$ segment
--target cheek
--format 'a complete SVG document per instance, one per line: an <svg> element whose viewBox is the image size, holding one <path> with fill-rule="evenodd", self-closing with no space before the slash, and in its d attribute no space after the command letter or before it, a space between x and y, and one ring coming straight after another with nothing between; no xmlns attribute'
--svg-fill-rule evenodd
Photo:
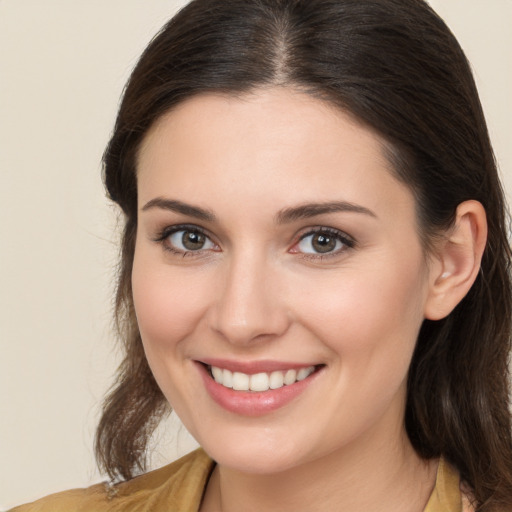
<svg viewBox="0 0 512 512"><path fill-rule="evenodd" d="M143 258L143 251L136 252L132 274L132 290L137 322L148 364L159 386L167 400L182 419L186 420L188 416L187 403L192 403L194 399L193 392L182 377L184 371L186 344L181 342L196 328L198 314L197 296L192 285L179 279L179 275L173 276L165 266L163 272L161 262L158 266L148 258Z"/></svg>
<svg viewBox="0 0 512 512"><path fill-rule="evenodd" d="M384 268L377 266L373 269L367 267L362 271L351 269L336 276L321 276L313 282L304 281L301 294L294 294L297 309L302 312L301 317L307 328L319 338L345 361L353 359L367 365L369 361L377 355L383 359L400 359L399 364L408 363L414 347L419 329L423 321L423 308L426 295L426 283L424 269L419 265L411 265L407 268L388 265Z"/></svg>
<svg viewBox="0 0 512 512"><path fill-rule="evenodd" d="M303 299L297 306L303 312L302 319L307 329L329 349L331 356L330 363L333 370L332 394L325 397L325 403L318 404L319 409L314 413L320 415L325 408L335 412L331 423L347 425L347 432L361 432L390 408L390 404L397 404L397 416L404 406L406 380L419 329L423 320L424 283L420 267L406 273L402 270L383 272L348 273L341 279L330 282L317 282L315 287L304 289Z"/></svg>
<svg viewBox="0 0 512 512"><path fill-rule="evenodd" d="M160 263L156 265L142 254L136 252L132 274L132 285L135 310L139 328L146 350L150 346L152 350L166 351L175 349L184 338L194 330L201 316L204 300L203 296L204 288L196 279L189 279L181 272L172 272L171 268Z"/></svg>

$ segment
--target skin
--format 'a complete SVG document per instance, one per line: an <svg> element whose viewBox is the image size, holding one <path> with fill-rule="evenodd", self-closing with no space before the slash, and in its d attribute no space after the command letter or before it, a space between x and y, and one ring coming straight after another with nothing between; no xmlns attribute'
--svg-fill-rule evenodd
<svg viewBox="0 0 512 512"><path fill-rule="evenodd" d="M422 461L413 450L403 427L407 373L420 326L425 317L434 318L447 314L472 282L469 268L478 258L478 251L461 249L455 237L440 257L427 257L421 245L412 192L392 175L379 137L342 112L314 98L289 89L271 88L238 98L209 94L191 98L158 120L146 136L138 156L139 221L132 278L135 308L146 355L159 386L190 432L218 463L207 488L201 510L337 510L422 511L435 483L436 461ZM325 366L300 396L272 413L251 417L231 413L214 402L206 391L195 361L213 357L241 361L277 360ZM203 249L183 254L179 246L180 235L161 240L164 228L184 224L198 226L209 235ZM337 211L277 223L280 212L305 204L343 201L358 211ZM350 242L319 258L306 234L325 227L341 232ZM156 198L182 202L211 212L216 219L199 219L189 213L172 211L153 203ZM460 212L462 239L474 240L476 207ZM450 291L460 284L459 295Z"/></svg>

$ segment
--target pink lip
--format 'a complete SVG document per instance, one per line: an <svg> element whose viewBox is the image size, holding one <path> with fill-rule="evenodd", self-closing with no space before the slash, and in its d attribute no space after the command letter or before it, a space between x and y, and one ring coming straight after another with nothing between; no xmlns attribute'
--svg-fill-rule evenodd
<svg viewBox="0 0 512 512"><path fill-rule="evenodd" d="M237 361L222 359L207 358L199 361L207 365L227 369L233 372L242 372L250 375L263 372L284 371L291 369L300 369L315 365L315 363L309 363L305 364L289 362L267 360L255 361Z"/></svg>
<svg viewBox="0 0 512 512"><path fill-rule="evenodd" d="M207 368L204 364L198 363L196 366L198 367L206 389L211 398L219 405L228 411L239 415L252 417L259 416L272 412L284 406L303 393L316 379L322 371L322 369L316 371L307 378L290 385L286 385L278 389L261 392L241 391L237 391L225 387L218 383L211 377ZM287 368L297 368L302 366L289 366ZM227 367L219 364L219 367ZM257 365L259 369L262 366ZM264 368L268 368L267 364ZM243 373L251 373L247 371Z"/></svg>

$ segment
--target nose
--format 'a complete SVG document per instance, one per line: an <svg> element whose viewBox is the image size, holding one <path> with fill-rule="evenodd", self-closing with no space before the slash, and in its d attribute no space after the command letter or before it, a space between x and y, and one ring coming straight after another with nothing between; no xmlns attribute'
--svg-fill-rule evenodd
<svg viewBox="0 0 512 512"><path fill-rule="evenodd" d="M225 272L222 273L222 282L217 290L213 292L216 296L210 311L210 327L229 342L235 345L245 345L265 340L269 340L283 335L289 327L289 317L282 287L279 282L277 269L271 269L272 265L254 255L237 258L226 264Z"/></svg>

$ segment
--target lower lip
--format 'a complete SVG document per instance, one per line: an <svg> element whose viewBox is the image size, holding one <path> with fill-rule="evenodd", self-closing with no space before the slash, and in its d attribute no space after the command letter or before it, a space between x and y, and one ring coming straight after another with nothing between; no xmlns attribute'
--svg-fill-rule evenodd
<svg viewBox="0 0 512 512"><path fill-rule="evenodd" d="M216 382L211 376L204 364L198 363L202 378L207 391L213 400L219 405L228 411L245 416L260 416L274 411L284 406L300 395L311 385L322 370L317 370L305 379L277 389L262 392L238 391L226 387Z"/></svg>

